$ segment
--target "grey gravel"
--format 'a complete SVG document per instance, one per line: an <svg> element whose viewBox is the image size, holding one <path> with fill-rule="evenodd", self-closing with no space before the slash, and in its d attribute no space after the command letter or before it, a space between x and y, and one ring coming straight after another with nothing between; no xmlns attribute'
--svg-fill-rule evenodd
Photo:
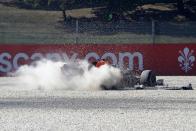
<svg viewBox="0 0 196 131"><path fill-rule="evenodd" d="M59 130L73 131L77 130L92 131L99 131L103 130L110 131L125 131L129 130L138 131L170 131L172 130L185 131L183 130L192 131L196 130L196 90L189 91L175 90L146 90L114 91L77 91L55 90L15 90L13 85L8 85L12 82L8 82L10 78L0 78L0 123L1 127L0 130L18 130L22 131L37 130L49 130L54 131ZM179 85L186 84L190 82L192 83L194 88L196 87L196 77L158 77L166 79L167 84Z"/></svg>

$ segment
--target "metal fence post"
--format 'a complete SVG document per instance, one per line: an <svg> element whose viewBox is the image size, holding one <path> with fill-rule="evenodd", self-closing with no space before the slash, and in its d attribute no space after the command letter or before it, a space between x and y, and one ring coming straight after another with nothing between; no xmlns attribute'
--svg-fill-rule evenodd
<svg viewBox="0 0 196 131"><path fill-rule="evenodd" d="M156 28L155 24L155 20L153 18L152 20L152 44L155 44L155 28Z"/></svg>
<svg viewBox="0 0 196 131"><path fill-rule="evenodd" d="M75 43L78 44L78 40L79 30L79 22L77 18L76 20L76 34Z"/></svg>

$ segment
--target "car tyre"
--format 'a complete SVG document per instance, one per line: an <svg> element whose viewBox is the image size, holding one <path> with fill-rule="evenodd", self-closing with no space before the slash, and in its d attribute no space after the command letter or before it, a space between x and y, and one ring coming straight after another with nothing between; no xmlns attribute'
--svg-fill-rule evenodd
<svg viewBox="0 0 196 131"><path fill-rule="evenodd" d="M155 73L151 70L145 70L141 73L140 80L140 84L146 86L152 87L156 85L156 77Z"/></svg>

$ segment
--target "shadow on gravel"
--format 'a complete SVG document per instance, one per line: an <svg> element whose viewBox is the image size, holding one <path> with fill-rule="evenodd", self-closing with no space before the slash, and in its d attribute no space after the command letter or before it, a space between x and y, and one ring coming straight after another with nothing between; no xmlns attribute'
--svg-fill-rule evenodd
<svg viewBox="0 0 196 131"><path fill-rule="evenodd" d="M10 109L15 108L28 108L49 109L71 109L75 110L82 109L118 109L139 110L189 110L196 110L196 100L186 99L188 100L182 99L169 100L161 99L154 99L146 98L148 99L137 98L129 99L131 98L126 99L122 99L110 98L112 99L106 98L64 98L66 97L60 98L49 97L45 98L41 98L37 97L39 98L10 98L0 99L0 109L4 109L6 108Z"/></svg>

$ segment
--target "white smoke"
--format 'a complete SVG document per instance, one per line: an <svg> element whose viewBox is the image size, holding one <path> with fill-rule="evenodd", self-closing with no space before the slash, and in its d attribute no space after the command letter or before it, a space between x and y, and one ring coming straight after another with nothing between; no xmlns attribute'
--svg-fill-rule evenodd
<svg viewBox="0 0 196 131"><path fill-rule="evenodd" d="M119 69L106 65L104 65L99 68L94 67L94 66L89 69L89 63L85 61L73 62L52 62L54 61L44 59L44 60L39 61L32 65L25 65L21 67L14 73L11 75L17 78L17 80L16 84L19 85L24 85L21 88L28 90L35 90L39 89L44 90L54 90L58 89L69 90L100 90L102 85L112 86L119 82L121 78L121 74ZM69 67L73 67L73 69L65 68L62 71L62 68L64 64L68 65Z"/></svg>

